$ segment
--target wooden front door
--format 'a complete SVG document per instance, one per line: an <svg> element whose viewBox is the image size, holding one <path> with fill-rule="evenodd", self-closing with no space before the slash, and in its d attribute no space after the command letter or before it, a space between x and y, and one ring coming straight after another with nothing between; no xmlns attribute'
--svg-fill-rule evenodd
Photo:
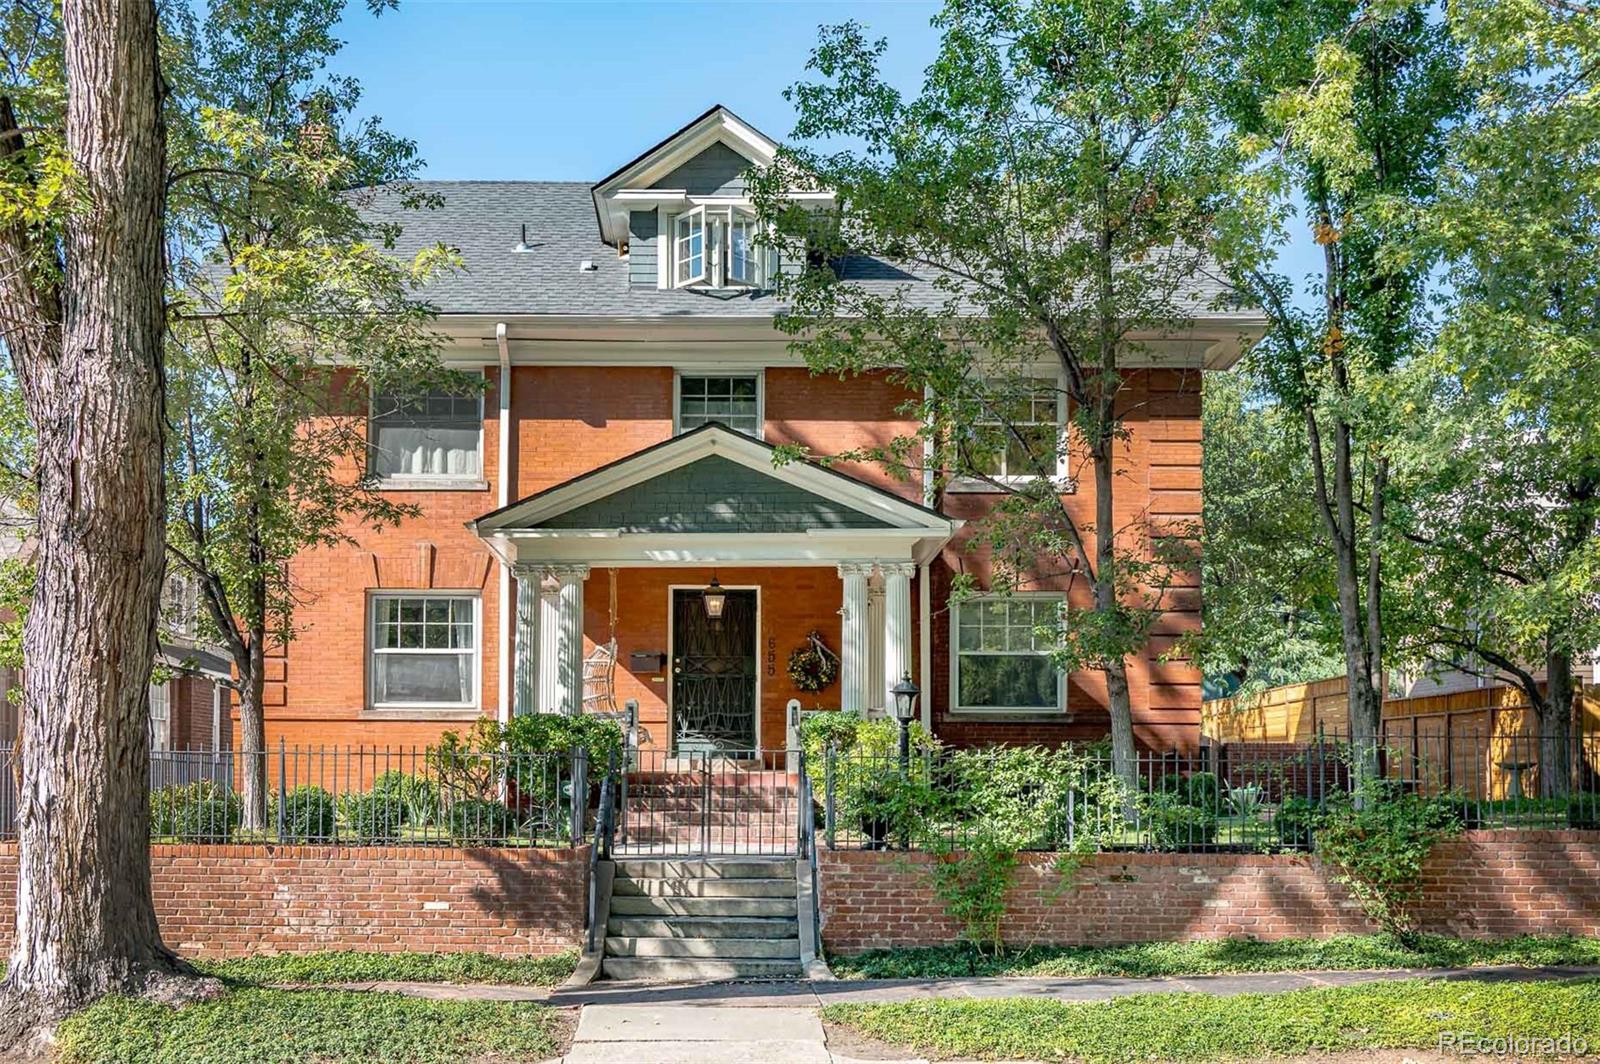
<svg viewBox="0 0 1600 1064"><path fill-rule="evenodd" d="M728 590L723 615L715 621L707 616L700 590L678 589L673 591L672 749L674 753L741 753L757 749L757 596L755 590Z"/></svg>

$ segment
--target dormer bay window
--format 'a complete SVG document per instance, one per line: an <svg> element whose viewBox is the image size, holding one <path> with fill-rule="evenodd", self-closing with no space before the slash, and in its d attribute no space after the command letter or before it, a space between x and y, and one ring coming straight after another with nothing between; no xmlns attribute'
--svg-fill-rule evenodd
<svg viewBox="0 0 1600 1064"><path fill-rule="evenodd" d="M758 288L765 278L761 265L761 252L757 245L756 217L748 210L733 206L700 206L678 215L674 223L673 260L674 287L702 285L714 288L745 286Z"/></svg>

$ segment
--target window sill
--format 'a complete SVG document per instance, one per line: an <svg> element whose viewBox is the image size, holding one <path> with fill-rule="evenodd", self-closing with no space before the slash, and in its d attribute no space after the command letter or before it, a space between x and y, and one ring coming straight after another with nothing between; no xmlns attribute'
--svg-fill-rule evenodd
<svg viewBox="0 0 1600 1064"><path fill-rule="evenodd" d="M473 477L427 476L416 476L414 477L391 477L378 479L375 485L378 491L488 491L489 485L485 479Z"/></svg>
<svg viewBox="0 0 1600 1064"><path fill-rule="evenodd" d="M1007 494L1007 488L1022 488L1044 478L1028 476L1028 477L995 478L1000 481L1000 486L976 478L957 478L950 481L945 487L946 493L967 494ZM1057 478L1063 481L1062 494L1075 494L1075 482L1066 478Z"/></svg>
<svg viewBox="0 0 1600 1064"><path fill-rule="evenodd" d="M413 721L474 721L484 714L480 707L439 707L419 706L397 707L365 707L360 714L361 720Z"/></svg>

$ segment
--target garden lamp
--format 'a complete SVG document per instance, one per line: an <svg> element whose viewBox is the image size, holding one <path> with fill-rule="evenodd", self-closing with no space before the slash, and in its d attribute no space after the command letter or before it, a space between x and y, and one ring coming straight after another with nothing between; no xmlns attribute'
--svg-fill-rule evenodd
<svg viewBox="0 0 1600 1064"><path fill-rule="evenodd" d="M908 764L910 751L909 728L915 717L920 690L913 682L908 671L891 690L894 702L894 713L900 725L900 758L903 766Z"/></svg>

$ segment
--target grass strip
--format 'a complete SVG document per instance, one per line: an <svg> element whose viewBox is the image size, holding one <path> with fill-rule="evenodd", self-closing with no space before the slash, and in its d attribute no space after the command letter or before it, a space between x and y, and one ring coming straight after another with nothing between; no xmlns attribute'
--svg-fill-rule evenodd
<svg viewBox="0 0 1600 1064"><path fill-rule="evenodd" d="M480 953L449 953L331 951L303 954L265 955L223 960L192 960L192 964L199 970L236 984L255 985L300 983L319 984L386 981L439 983L474 983L544 987L558 985L571 975L578 959L573 950L555 955L520 958L503 958Z"/></svg>
<svg viewBox="0 0 1600 1064"><path fill-rule="evenodd" d="M1465 940L1425 935L1416 949L1409 949L1390 935L1343 935L1320 939L1302 938L1268 942L1250 939L1173 943L1167 942L1101 947L1034 947L991 953L966 943L932 948L879 950L829 959L830 968L843 979L900 978L1111 976L1148 977L1312 970L1341 970L1498 965L1600 965L1600 938L1561 936L1528 936L1496 941Z"/></svg>
<svg viewBox="0 0 1600 1064"><path fill-rule="evenodd" d="M54 1057L64 1064L192 1064L336 1064L380 1061L395 1064L451 1064L480 1059L544 1059L557 1052L560 1026L556 1010L529 1003L424 1000L392 994L327 991L278 991L250 987L233 990L218 1000L177 1008L145 1000L116 997L104 999L62 1023Z"/></svg>
<svg viewBox="0 0 1600 1064"><path fill-rule="evenodd" d="M1430 980L1408 980L1366 986L1219 997L1192 993L1137 995L1105 1002L1069 1003L1033 998L986 1000L928 1000L889 1004L828 1006L823 1019L934 1058L1074 1060L1097 1064L1131 1061L1217 1061L1369 1050L1461 1048L1464 1039L1567 1039L1568 1051L1600 1048L1600 981L1489 983ZM1554 1043L1511 1047L1513 1056L1550 1056L1561 1044Z"/></svg>

